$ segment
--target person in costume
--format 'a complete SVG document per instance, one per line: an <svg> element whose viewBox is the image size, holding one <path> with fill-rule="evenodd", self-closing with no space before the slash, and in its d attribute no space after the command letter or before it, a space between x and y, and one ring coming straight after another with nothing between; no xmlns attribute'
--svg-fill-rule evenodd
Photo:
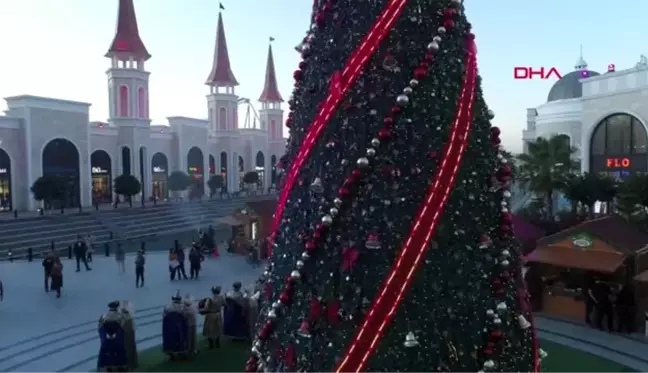
<svg viewBox="0 0 648 373"><path fill-rule="evenodd" d="M260 306L260 301L259 303L261 292L256 286L250 286L250 292L251 296L248 299L249 306L248 313L249 335L251 339L256 327L256 322L259 314Z"/></svg>
<svg viewBox="0 0 648 373"><path fill-rule="evenodd" d="M179 357L187 357L190 355L189 336L189 322L187 318L187 314L179 291L172 298L172 303L165 307L163 318L163 352L168 355L173 360Z"/></svg>
<svg viewBox="0 0 648 373"><path fill-rule="evenodd" d="M198 279L201 268L201 264L204 259L204 257L199 247L194 245L189 252L190 272L190 279Z"/></svg>
<svg viewBox="0 0 648 373"><path fill-rule="evenodd" d="M50 274L51 280L51 290L56 291L57 298L60 298L63 285L63 265L61 262L60 258L56 257L52 266Z"/></svg>
<svg viewBox="0 0 648 373"><path fill-rule="evenodd" d="M248 300L244 294L240 291L242 286L240 282L235 282L233 285L233 289L226 294L223 321L223 334L235 340L245 340L248 336L248 324L246 316L249 306Z"/></svg>
<svg viewBox="0 0 648 373"><path fill-rule="evenodd" d="M114 301L108 304L109 311L100 317L98 329L100 340L100 348L97 363L98 371L109 372L123 372L128 370L128 358L125 341L124 319L124 315L119 309L120 305L120 301Z"/></svg>
<svg viewBox="0 0 648 373"><path fill-rule="evenodd" d="M188 296L184 299L183 303L185 307L185 314L187 319L188 325L188 331L189 351L191 355L197 354L197 317L195 309L193 306L193 302L190 296Z"/></svg>
<svg viewBox="0 0 648 373"><path fill-rule="evenodd" d="M206 298L201 301L199 305L199 310L201 314L205 316L202 334L207 339L210 349L217 347L220 347L220 339L222 332L222 325L223 321L221 312L225 302L223 297L221 294L221 286L217 286L211 288L212 295L210 298Z"/></svg>
<svg viewBox="0 0 648 373"><path fill-rule="evenodd" d="M128 361L128 365L131 370L135 370L138 366L138 356L135 331L133 310L131 303L126 301L120 303L120 311L122 314L123 319L124 339L126 353Z"/></svg>

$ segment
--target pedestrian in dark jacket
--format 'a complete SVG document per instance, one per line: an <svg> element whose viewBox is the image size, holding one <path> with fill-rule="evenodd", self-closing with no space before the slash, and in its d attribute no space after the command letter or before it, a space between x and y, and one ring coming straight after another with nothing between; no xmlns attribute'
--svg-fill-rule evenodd
<svg viewBox="0 0 648 373"><path fill-rule="evenodd" d="M179 247L176 252L177 258L179 265L177 269L178 276L179 280L181 275L185 280L188 279L188 278L186 274L185 259L185 253L184 248L180 247Z"/></svg>
<svg viewBox="0 0 648 373"><path fill-rule="evenodd" d="M144 285L144 275L145 259L143 250L139 250L135 260L136 285L137 289L139 287L143 287Z"/></svg>
<svg viewBox="0 0 648 373"><path fill-rule="evenodd" d="M88 264L87 259L87 254L88 248L86 244L84 239L78 234L76 243L74 245L74 253L76 261L76 272L80 272L80 263L83 262L87 271L90 271L91 269Z"/></svg>
<svg viewBox="0 0 648 373"><path fill-rule="evenodd" d="M52 269L57 258L56 252L52 249L46 256L43 261L42 265L44 269L44 281L45 291L49 293L50 287L50 281L51 277Z"/></svg>
<svg viewBox="0 0 648 373"><path fill-rule="evenodd" d="M191 250L189 254L190 270L190 279L198 279L201 268L201 264L204 259L204 257L198 247L194 246Z"/></svg>

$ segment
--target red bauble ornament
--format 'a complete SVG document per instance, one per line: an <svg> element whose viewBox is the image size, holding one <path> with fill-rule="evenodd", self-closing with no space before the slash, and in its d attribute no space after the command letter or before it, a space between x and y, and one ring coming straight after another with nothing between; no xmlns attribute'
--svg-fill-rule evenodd
<svg viewBox="0 0 648 373"><path fill-rule="evenodd" d="M427 69L426 69L419 67L414 70L414 76L417 80L421 80L425 78L426 77L428 72Z"/></svg>
<svg viewBox="0 0 648 373"><path fill-rule="evenodd" d="M325 19L321 12L315 18L315 23L320 27L324 26L325 22Z"/></svg>
<svg viewBox="0 0 648 373"><path fill-rule="evenodd" d="M506 222L511 222L512 220L512 214L508 213L503 213L502 216L502 220Z"/></svg>
<svg viewBox="0 0 648 373"><path fill-rule="evenodd" d="M496 329L492 331L491 331L489 335L489 339L490 338L496 341L503 337L501 330L497 329Z"/></svg>
<svg viewBox="0 0 648 373"><path fill-rule="evenodd" d="M311 300L309 310L310 315L309 315L311 320L315 320L319 318L321 314L321 304L317 297L312 297Z"/></svg>
<svg viewBox="0 0 648 373"><path fill-rule="evenodd" d="M379 139L384 141L390 139L392 135L392 131L390 129L384 128L379 131L378 136Z"/></svg>
<svg viewBox="0 0 648 373"><path fill-rule="evenodd" d="M279 297L279 301L284 304L287 305L289 305L292 301L292 295L290 291L284 290Z"/></svg>
<svg viewBox="0 0 648 373"><path fill-rule="evenodd" d="M430 151L428 154L428 158L433 159L435 159L437 157L437 153L434 151Z"/></svg>
<svg viewBox="0 0 648 373"><path fill-rule="evenodd" d="M316 231L314 232L312 237L317 240L319 240L321 237L321 233L320 231Z"/></svg>
<svg viewBox="0 0 648 373"><path fill-rule="evenodd" d="M457 13L458 12L454 9L452 8L448 8L443 11L443 15L445 18L449 18L454 17Z"/></svg>
<svg viewBox="0 0 648 373"><path fill-rule="evenodd" d="M354 180L354 183L359 179L362 177L362 171L358 169L354 169L351 174Z"/></svg>
<svg viewBox="0 0 648 373"><path fill-rule="evenodd" d="M455 26L455 22L454 21L450 19L446 19L443 24L446 29L450 29L454 27Z"/></svg>
<svg viewBox="0 0 648 373"><path fill-rule="evenodd" d="M421 61L419 64L419 67L423 68L427 70L429 69L429 62L425 61Z"/></svg>
<svg viewBox="0 0 648 373"><path fill-rule="evenodd" d="M316 249L316 243L312 241L310 241L305 244L305 250L309 253L313 253Z"/></svg>
<svg viewBox="0 0 648 373"><path fill-rule="evenodd" d="M403 109L399 106L395 106L397 105L391 107L391 111L393 114L397 114L401 112L402 110Z"/></svg>
<svg viewBox="0 0 648 373"><path fill-rule="evenodd" d="M383 123L387 126L393 126L394 121L392 117L386 117L383 119Z"/></svg>
<svg viewBox="0 0 648 373"><path fill-rule="evenodd" d="M301 61L298 66L300 70L306 69L305 68L306 66L306 62L302 61Z"/></svg>
<svg viewBox="0 0 648 373"><path fill-rule="evenodd" d="M497 146L501 144L501 139L498 137L494 138L491 138L491 142L493 145L497 145Z"/></svg>
<svg viewBox="0 0 648 373"><path fill-rule="evenodd" d="M285 122L285 126L289 128L291 128L292 124L292 118L287 118Z"/></svg>
<svg viewBox="0 0 648 373"><path fill-rule="evenodd" d="M475 34L471 33L470 32L467 36L468 40L475 40L476 37Z"/></svg>
<svg viewBox="0 0 648 373"><path fill-rule="evenodd" d="M510 230L510 226L507 224L502 224L500 227L500 229L504 232L509 232Z"/></svg>
<svg viewBox="0 0 648 373"><path fill-rule="evenodd" d="M511 174L511 168L508 166L502 166L500 169L500 173L503 175L508 176Z"/></svg>
<svg viewBox="0 0 648 373"><path fill-rule="evenodd" d="M351 194L348 188L343 187L338 190L340 197L344 198L348 198Z"/></svg>
<svg viewBox="0 0 648 373"><path fill-rule="evenodd" d="M492 126L490 130L491 134L492 137L496 137L500 136L501 132L499 128L496 126Z"/></svg>
<svg viewBox="0 0 648 373"><path fill-rule="evenodd" d="M493 354L493 350L490 348L485 348L483 351L484 355L489 356L491 356Z"/></svg>
<svg viewBox="0 0 648 373"><path fill-rule="evenodd" d="M346 178L343 184L344 187L350 187L354 185L357 179L356 178L353 174L352 175Z"/></svg>
<svg viewBox="0 0 648 373"><path fill-rule="evenodd" d="M433 61L434 59L434 54L430 52L427 52L425 55L425 60L429 62Z"/></svg>
<svg viewBox="0 0 648 373"><path fill-rule="evenodd" d="M270 321L268 321L259 332L258 337L259 340L263 341L267 340L272 332L272 325Z"/></svg>
<svg viewBox="0 0 648 373"><path fill-rule="evenodd" d="M293 76L296 81L300 81L303 75L301 70L295 70L293 74Z"/></svg>

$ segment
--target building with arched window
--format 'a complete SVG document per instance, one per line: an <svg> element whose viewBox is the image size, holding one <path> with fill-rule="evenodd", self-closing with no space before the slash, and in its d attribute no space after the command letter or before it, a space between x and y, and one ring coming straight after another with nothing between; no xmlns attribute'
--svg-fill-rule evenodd
<svg viewBox="0 0 648 373"><path fill-rule="evenodd" d="M539 137L547 138L557 135L569 136L571 145L577 149L576 157L580 159L582 171L604 173L618 179L626 177L635 172L648 172L648 105L645 98L648 93L648 61L643 55L636 66L627 70L617 71L613 65L608 66L608 71L602 75L589 69L582 57L575 67L574 71L567 74L554 84L549 93L547 103L527 110L527 127L523 132L524 151L527 151L527 144Z"/></svg>
<svg viewBox="0 0 648 373"><path fill-rule="evenodd" d="M242 163L246 172L256 170L263 179L260 185L273 187L277 176L264 170L275 169L269 162L282 157L286 143L282 131L283 115L271 47L267 53L266 74L258 113L251 105L249 99L236 95L237 82L229 58L222 14L218 14L215 52L212 67L204 84L208 87L206 119L170 116L167 124L152 124L150 119L149 74L144 65L151 57L139 35L133 0L120 0L116 34L105 56L110 62L106 75L108 84L108 122L89 121L89 103L26 95L5 98L7 105L6 115L0 118L0 211L31 210L46 206L33 198L29 187L42 176L57 176L67 184L66 193L59 202L64 208L114 202L113 181L118 175L131 174L142 183L142 193L133 199L168 197L167 178L172 171L180 170L192 176L195 187L207 189L208 180L219 171L224 178L226 191L237 192L241 183L239 169ZM239 123L238 112L242 104L248 107L248 114L243 125Z"/></svg>

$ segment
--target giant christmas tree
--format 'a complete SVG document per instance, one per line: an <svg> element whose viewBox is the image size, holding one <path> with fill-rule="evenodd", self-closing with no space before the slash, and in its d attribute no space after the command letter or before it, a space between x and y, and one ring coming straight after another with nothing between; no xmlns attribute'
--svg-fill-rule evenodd
<svg viewBox="0 0 648 373"><path fill-rule="evenodd" d="M538 350L522 283L518 245L512 236L511 215L508 209L510 170L499 151L499 130L489 122L494 117L483 100L477 68L475 40L460 0L315 0L312 28L299 49L304 58L294 76L296 82L287 123L291 133L283 163L284 172L271 243L271 262L264 276L267 284L247 371L537 371Z"/></svg>

